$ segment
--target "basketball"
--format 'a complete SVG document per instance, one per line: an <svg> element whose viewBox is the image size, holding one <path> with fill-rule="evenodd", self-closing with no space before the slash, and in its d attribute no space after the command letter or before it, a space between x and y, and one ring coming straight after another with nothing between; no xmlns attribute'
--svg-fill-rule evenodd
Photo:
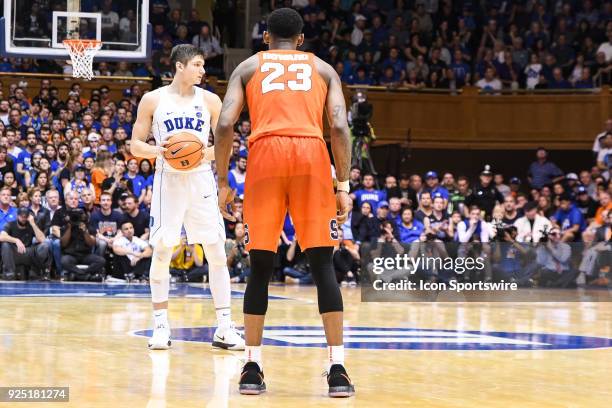
<svg viewBox="0 0 612 408"><path fill-rule="evenodd" d="M181 133L171 137L168 141L168 145L164 146L168 149L164 152L164 157L169 165L175 169L180 170L188 170L198 165L203 157L203 145L200 139L195 135L188 133Z"/></svg>

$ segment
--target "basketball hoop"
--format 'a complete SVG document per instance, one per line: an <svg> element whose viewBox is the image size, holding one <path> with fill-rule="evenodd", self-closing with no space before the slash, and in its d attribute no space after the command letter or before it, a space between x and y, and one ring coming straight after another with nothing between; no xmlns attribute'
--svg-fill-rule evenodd
<svg viewBox="0 0 612 408"><path fill-rule="evenodd" d="M84 78L88 80L93 79L93 58L102 45L102 42L97 40L77 39L70 39L62 41L70 55L73 67L73 78Z"/></svg>

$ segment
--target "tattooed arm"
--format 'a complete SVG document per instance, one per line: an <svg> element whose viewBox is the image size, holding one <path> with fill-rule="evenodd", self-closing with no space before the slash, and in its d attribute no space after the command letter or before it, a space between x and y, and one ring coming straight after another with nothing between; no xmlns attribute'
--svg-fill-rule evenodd
<svg viewBox="0 0 612 408"><path fill-rule="evenodd" d="M214 135L215 156L217 164L218 182L220 187L228 185L227 177L228 173L233 140L233 127L237 120L242 110L244 101L244 91L238 67L232 74L229 81Z"/></svg>
<svg viewBox="0 0 612 408"><path fill-rule="evenodd" d="M330 65L317 58L316 61L317 68L321 76L327 81L328 89L326 104L326 110L330 126L331 144L336 171L336 179L340 182L348 181L349 177L351 158L350 134L348 126L346 105L341 82L337 74ZM350 199L348 192L338 191L336 196L339 213L337 220L341 224L347 219L350 208Z"/></svg>
<svg viewBox="0 0 612 408"><path fill-rule="evenodd" d="M350 134L347 119L347 112L345 100L340 79L332 67L328 64L317 58L316 61L317 68L320 74L328 83L328 90L326 104L326 110L330 127L331 142L332 150L336 171L338 181L346 181L349 177L351 158Z"/></svg>

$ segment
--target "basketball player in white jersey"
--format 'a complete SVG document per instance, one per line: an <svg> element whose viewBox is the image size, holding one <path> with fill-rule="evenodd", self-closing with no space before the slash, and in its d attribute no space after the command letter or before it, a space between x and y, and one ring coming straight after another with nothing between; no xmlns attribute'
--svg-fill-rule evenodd
<svg viewBox="0 0 612 408"><path fill-rule="evenodd" d="M222 103L218 96L194 85L201 83L204 73L204 56L202 51L191 45L177 45L172 49L171 60L176 72L171 84L145 94L139 104L137 119L133 128L131 153L137 157L156 159L156 170L154 179L150 226L150 243L154 249L149 279L154 312L154 332L149 342L149 349L168 349L171 344L168 319L169 269L173 247L180 243L181 225L185 227L189 244L202 243L209 265L209 283L216 310L218 325L213 338L213 346L233 350L244 350L244 340L231 321L231 299L230 278L226 263L224 223L217 204L217 189L210 163L214 158L214 148L207 146L210 129L215 129ZM198 136L204 147L204 158L198 166L185 171L172 168L163 157L167 140L174 135L185 132ZM156 147L145 143L152 131L156 141Z"/></svg>

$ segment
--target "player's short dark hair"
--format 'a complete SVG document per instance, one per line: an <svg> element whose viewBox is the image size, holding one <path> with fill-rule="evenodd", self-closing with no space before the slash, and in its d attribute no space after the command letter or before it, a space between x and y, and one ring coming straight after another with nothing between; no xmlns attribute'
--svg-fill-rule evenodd
<svg viewBox="0 0 612 408"><path fill-rule="evenodd" d="M303 25L304 24L302 18L298 12L291 8L280 8L273 11L269 16L267 20L267 28L269 33L276 37L283 39L288 39L293 38L302 33Z"/></svg>
<svg viewBox="0 0 612 408"><path fill-rule="evenodd" d="M176 70L176 63L180 62L185 65L193 58L197 56L202 56L200 57L205 58L204 52L200 49L190 44L180 44L172 47L170 58L173 72L177 71Z"/></svg>

